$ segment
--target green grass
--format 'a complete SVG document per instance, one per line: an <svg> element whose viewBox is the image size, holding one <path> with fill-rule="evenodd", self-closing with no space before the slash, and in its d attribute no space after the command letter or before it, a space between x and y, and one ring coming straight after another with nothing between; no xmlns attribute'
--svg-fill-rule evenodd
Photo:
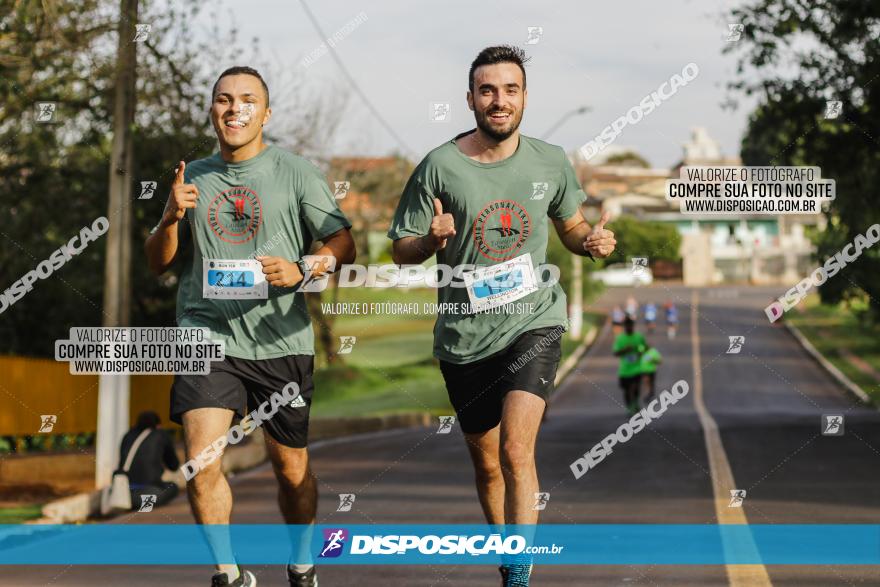
<svg viewBox="0 0 880 587"><path fill-rule="evenodd" d="M356 343L356 351L346 357L346 362L361 367L386 368L396 366L402 363L416 363L432 358L433 340L433 333L429 330L425 332L409 333L387 336L380 338L370 338Z"/></svg>
<svg viewBox="0 0 880 587"><path fill-rule="evenodd" d="M867 393L875 404L880 403L880 382L868 374L863 373L841 356L840 349L846 349L880 372L880 329L875 325L868 325L858 317L857 313L865 307L864 302L858 301L848 306L841 304L831 306L820 304L818 296L813 295L801 302L800 311L787 312L785 319L798 328L816 348L826 358Z"/></svg>
<svg viewBox="0 0 880 587"><path fill-rule="evenodd" d="M432 358L414 364L367 368L353 364L335 365L316 372L315 377L316 391L311 412L313 418L370 416L404 412L429 412L436 415L453 413L447 397L443 380L438 368Z"/></svg>
<svg viewBox="0 0 880 587"><path fill-rule="evenodd" d="M0 508L0 524L18 524L30 520L40 518L42 514L42 504L34 504L17 507Z"/></svg>
<svg viewBox="0 0 880 587"><path fill-rule="evenodd" d="M338 303L399 303L419 305L419 313L397 315L384 313L352 314L344 314L336 316L333 330L365 338L371 338L404 332L431 332L436 315L420 313L422 304L437 302L436 290L422 289L405 290L397 288L341 288L339 292ZM328 303L330 295L326 295L323 301Z"/></svg>
<svg viewBox="0 0 880 587"><path fill-rule="evenodd" d="M436 292L432 290L412 290L361 288L344 288L339 291L338 303L360 304L381 303L419 304L419 313L390 315L386 312L358 314L349 313L333 315L333 336L356 336L354 351L343 358L345 362L356 366L381 368L423 361L432 357L432 333L436 315L422 313L422 304L436 302ZM318 367L323 368L322 361L318 360ZM323 299L324 303L328 303L330 299Z"/></svg>
<svg viewBox="0 0 880 587"><path fill-rule="evenodd" d="M387 335L358 338L353 354L344 355L344 363L317 370L315 374L316 390L311 414L316 418L366 416L416 411L438 415L453 414L437 363L432 357L433 336L431 330L432 318L428 329L412 329L406 320L397 319L398 332L388 331ZM605 315L585 311L583 330L585 334L593 325L600 326ZM563 361L575 350L581 342L572 340L566 335L562 340Z"/></svg>

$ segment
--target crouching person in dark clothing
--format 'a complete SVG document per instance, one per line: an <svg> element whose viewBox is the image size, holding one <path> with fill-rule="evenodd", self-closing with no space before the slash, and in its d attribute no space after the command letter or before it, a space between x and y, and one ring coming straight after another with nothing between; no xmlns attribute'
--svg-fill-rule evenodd
<svg viewBox="0 0 880 587"><path fill-rule="evenodd" d="M133 510L149 511L172 500L180 492L175 483L162 481L162 476L165 468L174 471L179 468L180 463L175 451L173 441L169 431L158 428L160 421L159 415L152 411L146 411L139 414L135 425L122 439L120 451L120 464L125 463L134 443L145 431L149 431L137 447L128 472Z"/></svg>

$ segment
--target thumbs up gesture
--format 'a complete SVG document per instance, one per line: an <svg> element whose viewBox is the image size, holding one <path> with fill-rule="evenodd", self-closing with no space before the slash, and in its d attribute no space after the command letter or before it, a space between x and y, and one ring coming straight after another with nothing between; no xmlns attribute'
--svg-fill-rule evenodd
<svg viewBox="0 0 880 587"><path fill-rule="evenodd" d="M163 217L163 222L168 225L175 223L183 219L187 208L195 208L198 195L198 188L193 184L188 184L184 183L184 173L186 165L184 161L180 161L176 173L166 205Z"/></svg>
<svg viewBox="0 0 880 587"><path fill-rule="evenodd" d="M616 243L613 232L605 228L605 224L610 220L610 214L606 211L602 215L598 223L595 224L587 235L583 244L584 250L588 252L596 258L603 258L609 256L614 250Z"/></svg>
<svg viewBox="0 0 880 587"><path fill-rule="evenodd" d="M430 230L427 236L429 242L435 251L445 248L448 238L454 236L456 233L454 225L454 219L452 215L448 213L444 213L442 202L435 197L433 201L434 209L434 215L431 223Z"/></svg>

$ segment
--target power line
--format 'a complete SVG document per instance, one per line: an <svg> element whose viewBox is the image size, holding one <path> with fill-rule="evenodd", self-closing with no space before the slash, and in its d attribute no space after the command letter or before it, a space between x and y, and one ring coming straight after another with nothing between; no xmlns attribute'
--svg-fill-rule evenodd
<svg viewBox="0 0 880 587"><path fill-rule="evenodd" d="M357 82L347 69L335 50L333 45L327 43L330 55L335 61L356 92L366 105L371 112L385 129L398 143L407 153L415 155L415 153L387 122L361 89ZM306 14L318 33L322 41L328 39L314 15L307 4L306 0L299 0Z"/></svg>

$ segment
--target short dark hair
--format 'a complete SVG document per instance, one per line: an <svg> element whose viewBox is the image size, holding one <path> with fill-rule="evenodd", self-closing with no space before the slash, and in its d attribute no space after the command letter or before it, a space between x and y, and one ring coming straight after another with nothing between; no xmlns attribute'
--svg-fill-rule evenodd
<svg viewBox="0 0 880 587"><path fill-rule="evenodd" d="M514 63L520 67L523 77L523 89L525 89L526 79L525 65L530 59L521 48L510 45L501 45L484 48L472 63L469 72L468 88L473 92L474 78L474 74L476 69L481 66L502 63Z"/></svg>
<svg viewBox="0 0 880 587"><path fill-rule="evenodd" d="M156 428L161 422L159 415L153 411L144 411L139 414L136 421L135 428L139 430L144 430L150 428Z"/></svg>
<svg viewBox="0 0 880 587"><path fill-rule="evenodd" d="M250 75L257 78L260 82L264 90L266 97L266 106L269 107L269 89L264 79L258 71L248 66L234 66L223 71L217 79L212 89L212 102L219 82L223 77L234 75Z"/></svg>

